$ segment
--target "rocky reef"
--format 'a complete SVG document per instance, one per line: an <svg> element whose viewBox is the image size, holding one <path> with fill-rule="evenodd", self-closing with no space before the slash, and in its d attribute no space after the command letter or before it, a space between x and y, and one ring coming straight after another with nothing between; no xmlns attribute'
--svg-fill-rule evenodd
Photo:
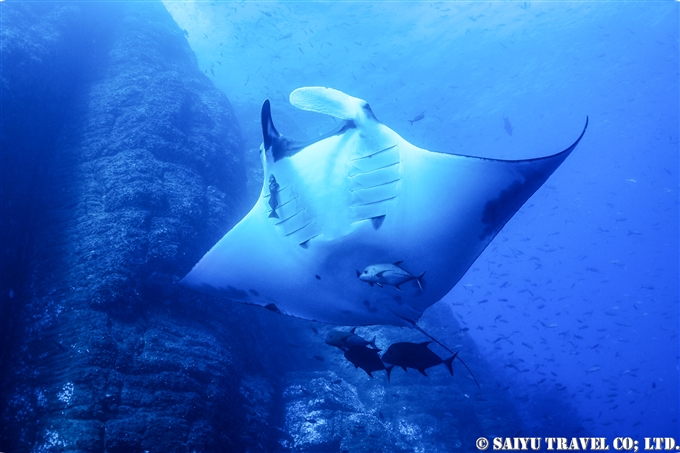
<svg viewBox="0 0 680 453"><path fill-rule="evenodd" d="M185 292L175 283L244 211L242 195L245 184L239 128L226 97L201 73L183 34L160 2L134 3L21 3L3 6L2 51L2 173L2 316L3 320L2 451L174 451L242 449L261 440L242 439L249 429L239 411L246 402L239 385L249 366L244 354L233 351L256 333L243 327L238 311L216 310L211 300Z"/></svg>

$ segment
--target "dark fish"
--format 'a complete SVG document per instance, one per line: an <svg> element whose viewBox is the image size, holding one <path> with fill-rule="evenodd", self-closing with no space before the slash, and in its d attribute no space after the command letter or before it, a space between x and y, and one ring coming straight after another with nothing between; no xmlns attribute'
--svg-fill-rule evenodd
<svg viewBox="0 0 680 453"><path fill-rule="evenodd" d="M324 362L325 360L324 358L318 355L314 355L313 358L321 362Z"/></svg>
<svg viewBox="0 0 680 453"><path fill-rule="evenodd" d="M375 342L375 336L372 341L368 341L354 333L356 328L356 326L349 331L333 330L328 333L325 341L329 345L334 346L346 351L352 347L359 346L371 346L375 349L377 349Z"/></svg>
<svg viewBox="0 0 680 453"><path fill-rule="evenodd" d="M427 347L433 341L428 341L421 343L402 342L391 345L383 355L382 360L386 363L396 366L402 367L405 371L409 368L416 369L426 377L425 369L444 363L451 374L453 376L452 362L457 355L457 352L448 359L443 360Z"/></svg>
<svg viewBox="0 0 680 453"><path fill-rule="evenodd" d="M504 128L508 135L512 136L513 127L512 126L507 116L505 116L503 117L504 123Z"/></svg>
<svg viewBox="0 0 680 453"><path fill-rule="evenodd" d="M411 123L411 125L415 122L417 122L423 119L424 119L425 116L424 113L421 113L417 115L411 120L407 120Z"/></svg>
<svg viewBox="0 0 680 453"><path fill-rule="evenodd" d="M391 367L386 369L385 365L380 358L378 354L379 349L374 349L363 346L353 346L344 352L344 357L357 368L361 368L363 370L372 378L372 372L383 370L387 371L388 380L389 382Z"/></svg>
<svg viewBox="0 0 680 453"><path fill-rule="evenodd" d="M276 181L275 176L272 174L269 179L269 185L270 197L269 204L272 209L272 211L268 217L271 218L279 218L278 213L277 215L276 210L279 205L279 199L278 195L279 185Z"/></svg>

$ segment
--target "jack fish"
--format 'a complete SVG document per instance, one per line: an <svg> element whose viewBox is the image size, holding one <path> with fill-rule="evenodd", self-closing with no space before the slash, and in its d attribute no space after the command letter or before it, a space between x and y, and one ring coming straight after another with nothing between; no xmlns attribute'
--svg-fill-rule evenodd
<svg viewBox="0 0 680 453"><path fill-rule="evenodd" d="M444 363L451 374L453 376L452 362L457 356L457 352L447 359L443 360L428 348L431 341L421 343L417 343L403 342L392 344L382 356L383 362L395 366L399 366L406 371L409 368L415 369L425 376L427 376L425 369Z"/></svg>
<svg viewBox="0 0 680 453"><path fill-rule="evenodd" d="M425 273L424 272L417 276L413 275L399 266L404 261L398 261L392 264L379 264L367 266L363 272L356 271L359 279L370 284L372 287L374 283L380 287L387 285L394 286L397 290L401 291L400 285L404 283L412 280L416 281L421 291L423 291L423 283L422 279Z"/></svg>

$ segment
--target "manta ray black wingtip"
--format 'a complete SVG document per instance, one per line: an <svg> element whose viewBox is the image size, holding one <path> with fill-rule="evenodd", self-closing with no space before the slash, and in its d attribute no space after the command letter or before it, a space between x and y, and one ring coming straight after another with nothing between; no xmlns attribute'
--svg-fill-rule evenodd
<svg viewBox="0 0 680 453"><path fill-rule="evenodd" d="M581 134L577 140L577 144L579 142L584 135L588 127L589 123L589 117L587 114L585 124Z"/></svg>
<svg viewBox="0 0 680 453"><path fill-rule="evenodd" d="M261 122L263 137L264 147L266 150L271 148L274 143L279 139L280 135L273 123L271 115L271 107L270 102L267 98L262 105L261 114Z"/></svg>
<svg viewBox="0 0 680 453"><path fill-rule="evenodd" d="M576 146L584 136L589 124L589 117L587 114L585 121L585 123L583 129L581 133L574 143L568 148L570 150L576 147Z"/></svg>
<svg viewBox="0 0 680 453"><path fill-rule="evenodd" d="M581 133L574 143L566 149L560 153L557 154L561 155L564 155L565 159L568 154L569 154L574 150L584 136L589 124L589 118L587 115L586 118L585 124Z"/></svg>

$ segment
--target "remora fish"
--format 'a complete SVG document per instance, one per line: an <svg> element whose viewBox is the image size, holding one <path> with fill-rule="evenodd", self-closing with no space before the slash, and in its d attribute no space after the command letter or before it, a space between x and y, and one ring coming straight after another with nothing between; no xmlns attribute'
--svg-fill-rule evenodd
<svg viewBox="0 0 680 453"><path fill-rule="evenodd" d="M378 349L375 343L375 335L372 341L366 340L355 333L356 326L349 331L333 330L328 333L325 342L329 345L337 347L343 350L346 350L355 346L365 346L369 345L376 349Z"/></svg>
<svg viewBox="0 0 680 453"><path fill-rule="evenodd" d="M457 356L457 352L447 359L443 360L428 348L431 341L421 343L417 343L403 342L392 344L382 356L383 362L396 366L402 367L406 372L408 368L416 369L426 377L425 369L444 363L451 374L453 376L452 362Z"/></svg>
<svg viewBox="0 0 680 453"><path fill-rule="evenodd" d="M423 291L422 281L425 271L416 277L399 266L404 261L398 261L392 264L381 264L371 265L365 268L363 272L356 271L359 279L372 285L375 284L382 288L385 284L393 286L398 290L401 291L400 285L411 280L416 280L421 291Z"/></svg>
<svg viewBox="0 0 680 453"><path fill-rule="evenodd" d="M269 179L269 187L270 195L269 204L272 209L272 211L268 217L271 218L280 218L276 212L276 208L279 206L278 197L279 184L277 183L274 175L272 174Z"/></svg>
<svg viewBox="0 0 680 453"><path fill-rule="evenodd" d="M372 372L376 371L387 370L388 382L389 380L392 367L387 368L378 355L378 349L374 349L363 346L353 346L344 352L344 357L356 367L354 368L360 368L363 370L372 378Z"/></svg>

